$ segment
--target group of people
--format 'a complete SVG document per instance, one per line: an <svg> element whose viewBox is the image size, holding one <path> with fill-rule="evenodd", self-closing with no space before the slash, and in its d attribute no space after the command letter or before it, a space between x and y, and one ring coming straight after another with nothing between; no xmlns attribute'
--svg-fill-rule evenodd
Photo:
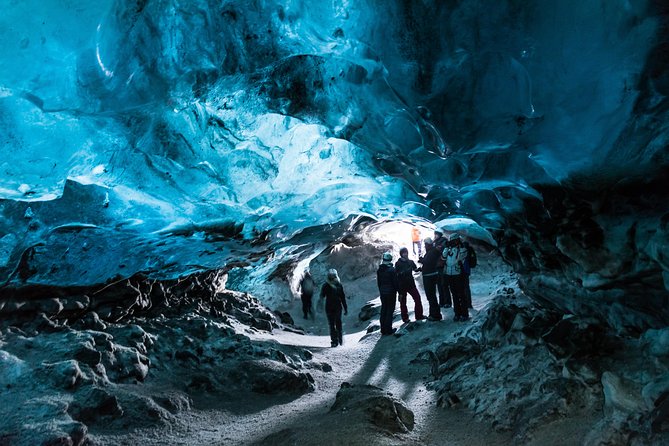
<svg viewBox="0 0 669 446"><path fill-rule="evenodd" d="M409 259L408 248L400 249L400 257L393 267L392 254L388 252L383 254L382 262L377 271L377 279L381 301L381 309L380 322L382 335L389 335L395 332L392 325L396 296L399 301L402 320L408 323L407 295L411 295L414 301L415 320L423 320L438 321L443 319L441 307L453 307L456 321L465 321L469 319L469 310L472 306L469 279L471 268L477 266L476 254L472 247L457 234L452 233L446 238L441 230L436 230L434 239L428 237L423 242L425 246L425 252L423 256L420 242L416 243L416 230L412 230L412 238L414 253L418 251L420 267L413 261ZM421 272L428 305L428 316L425 318L422 302L413 277L413 272Z"/></svg>
<svg viewBox="0 0 669 446"><path fill-rule="evenodd" d="M454 321L465 321L469 319L469 309L472 305L469 281L471 270L477 263L476 254L472 247L456 233L451 233L446 238L441 230L436 230L433 237L423 240L425 251L423 256L419 230L415 227L412 231L413 253L418 255L419 266L409 258L409 252L407 248L400 249L400 258L393 264L393 255L389 251L383 254L381 263L377 271L377 283L381 300L380 329L382 335L392 335L396 330L392 326L396 302L399 301L402 321L406 323L410 321L407 305L407 295L411 296L414 302L414 312L416 320L438 321L443 319L441 308L454 307ZM347 314L348 310L344 291L336 269L330 269L320 292L321 299L325 299L325 310L328 320L332 347L342 345L343 339L341 313ZM313 279L307 270L300 283L304 317L308 318L312 313L312 298L315 287ZM428 303L428 317L424 315L422 300L414 279L414 272L422 273L423 284Z"/></svg>

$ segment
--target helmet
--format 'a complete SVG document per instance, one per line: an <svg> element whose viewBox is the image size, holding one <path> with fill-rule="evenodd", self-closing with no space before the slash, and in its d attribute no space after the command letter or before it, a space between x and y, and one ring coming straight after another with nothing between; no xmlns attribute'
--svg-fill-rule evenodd
<svg viewBox="0 0 669 446"><path fill-rule="evenodd" d="M330 279L338 279L338 274L336 269L329 269L327 273L327 277Z"/></svg>
<svg viewBox="0 0 669 446"><path fill-rule="evenodd" d="M450 242L460 240L460 236L456 233L451 233L450 235L449 233L447 240Z"/></svg>
<svg viewBox="0 0 669 446"><path fill-rule="evenodd" d="M427 245L433 245L433 239L429 237L428 237L424 239L424 244Z"/></svg>
<svg viewBox="0 0 669 446"><path fill-rule="evenodd" d="M393 258L391 253L389 252L385 252L382 257L383 262L386 263L392 262L392 258Z"/></svg>

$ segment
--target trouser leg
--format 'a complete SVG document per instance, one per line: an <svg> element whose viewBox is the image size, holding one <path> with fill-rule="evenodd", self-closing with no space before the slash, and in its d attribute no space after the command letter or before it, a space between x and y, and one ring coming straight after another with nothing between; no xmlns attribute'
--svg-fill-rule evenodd
<svg viewBox="0 0 669 446"><path fill-rule="evenodd" d="M401 292L398 294L398 298L400 306L402 320L405 322L409 321L408 310L406 303L407 301L407 292L405 291L406 292Z"/></svg>
<svg viewBox="0 0 669 446"><path fill-rule="evenodd" d="M464 275L463 276L463 283L465 298L467 308L473 308L472 301L470 283L470 275L466 274Z"/></svg>
<svg viewBox="0 0 669 446"><path fill-rule="evenodd" d="M342 320L341 313L340 313L336 316L335 323L335 327L337 335L337 341L339 345L343 345L343 335Z"/></svg>
<svg viewBox="0 0 669 446"><path fill-rule="evenodd" d="M466 303L464 291L464 281L462 275L454 275L452 276L448 276L447 279L452 290L453 294L453 303L455 316L460 318L464 318L469 317L467 308Z"/></svg>
<svg viewBox="0 0 669 446"><path fill-rule="evenodd" d="M436 295L436 290L438 277L435 275L431 276L423 276L423 282L429 307L429 316L436 319L440 319L442 318Z"/></svg>
<svg viewBox="0 0 669 446"><path fill-rule="evenodd" d="M306 319L311 312L311 310L312 300L310 295L306 295L304 293L301 297L302 302L302 306L304 317Z"/></svg>
<svg viewBox="0 0 669 446"><path fill-rule="evenodd" d="M392 323L393 315L395 307L395 303L396 295L382 295L381 300L382 304L381 309L380 319L381 331L382 334L390 334L392 330Z"/></svg>
<svg viewBox="0 0 669 446"><path fill-rule="evenodd" d="M422 319L424 315L423 314L423 308L420 295L415 285L407 290L412 297L414 301L414 308L415 316L416 320Z"/></svg>
<svg viewBox="0 0 669 446"><path fill-rule="evenodd" d="M438 277L437 287L439 294L439 306L452 306L452 295L446 282L446 278L443 274L439 274Z"/></svg>
<svg viewBox="0 0 669 446"><path fill-rule="evenodd" d="M332 346L338 344L338 338L339 338L336 325L337 319L341 320L340 316L339 319L335 313L327 313L327 316L330 334Z"/></svg>

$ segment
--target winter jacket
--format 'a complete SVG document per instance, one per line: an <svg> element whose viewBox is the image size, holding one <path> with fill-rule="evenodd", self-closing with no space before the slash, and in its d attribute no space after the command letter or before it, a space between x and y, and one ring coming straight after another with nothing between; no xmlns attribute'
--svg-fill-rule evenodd
<svg viewBox="0 0 669 446"><path fill-rule="evenodd" d="M442 252L442 259L444 263L444 268L443 270L444 274L450 276L459 275L462 273L463 263L467 257L467 250L463 247L446 247Z"/></svg>
<svg viewBox="0 0 669 446"><path fill-rule="evenodd" d="M399 289L397 275L394 267L390 264L384 264L386 263L380 265L377 271L377 282L380 295L393 295L397 293Z"/></svg>
<svg viewBox="0 0 669 446"><path fill-rule="evenodd" d="M418 260L422 265L422 273L423 277L433 276L438 274L438 263L440 262L440 258L441 252L434 247L427 250L425 256Z"/></svg>
<svg viewBox="0 0 669 446"><path fill-rule="evenodd" d="M395 263L395 269L397 274L398 280L399 291L403 292L414 287L415 287L415 283L412 272L419 270L417 266L413 260L401 258Z"/></svg>
<svg viewBox="0 0 669 446"><path fill-rule="evenodd" d="M314 281L311 275L306 274L302 279L301 283L300 281L300 286L301 294L307 296L311 296L313 295L315 286Z"/></svg>
<svg viewBox="0 0 669 446"><path fill-rule="evenodd" d="M325 311L329 314L334 314L341 313L342 307L346 313L347 311L347 305L343 287L340 283L327 282L322 286L320 296L325 298Z"/></svg>

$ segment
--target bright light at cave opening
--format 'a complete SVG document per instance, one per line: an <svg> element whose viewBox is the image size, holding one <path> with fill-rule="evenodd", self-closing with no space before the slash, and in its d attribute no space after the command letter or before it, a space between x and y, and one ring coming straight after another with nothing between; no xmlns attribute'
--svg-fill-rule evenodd
<svg viewBox="0 0 669 446"><path fill-rule="evenodd" d="M399 257L399 251L403 246L409 250L409 254L411 258L418 258L417 252L414 254L412 247L412 230L416 227L419 231L421 246L423 240L428 237L433 238L434 234L435 226L429 222L411 223L404 221L388 221L374 224L362 231L362 238L365 242L376 243L385 243L393 246L392 252L394 260Z"/></svg>

